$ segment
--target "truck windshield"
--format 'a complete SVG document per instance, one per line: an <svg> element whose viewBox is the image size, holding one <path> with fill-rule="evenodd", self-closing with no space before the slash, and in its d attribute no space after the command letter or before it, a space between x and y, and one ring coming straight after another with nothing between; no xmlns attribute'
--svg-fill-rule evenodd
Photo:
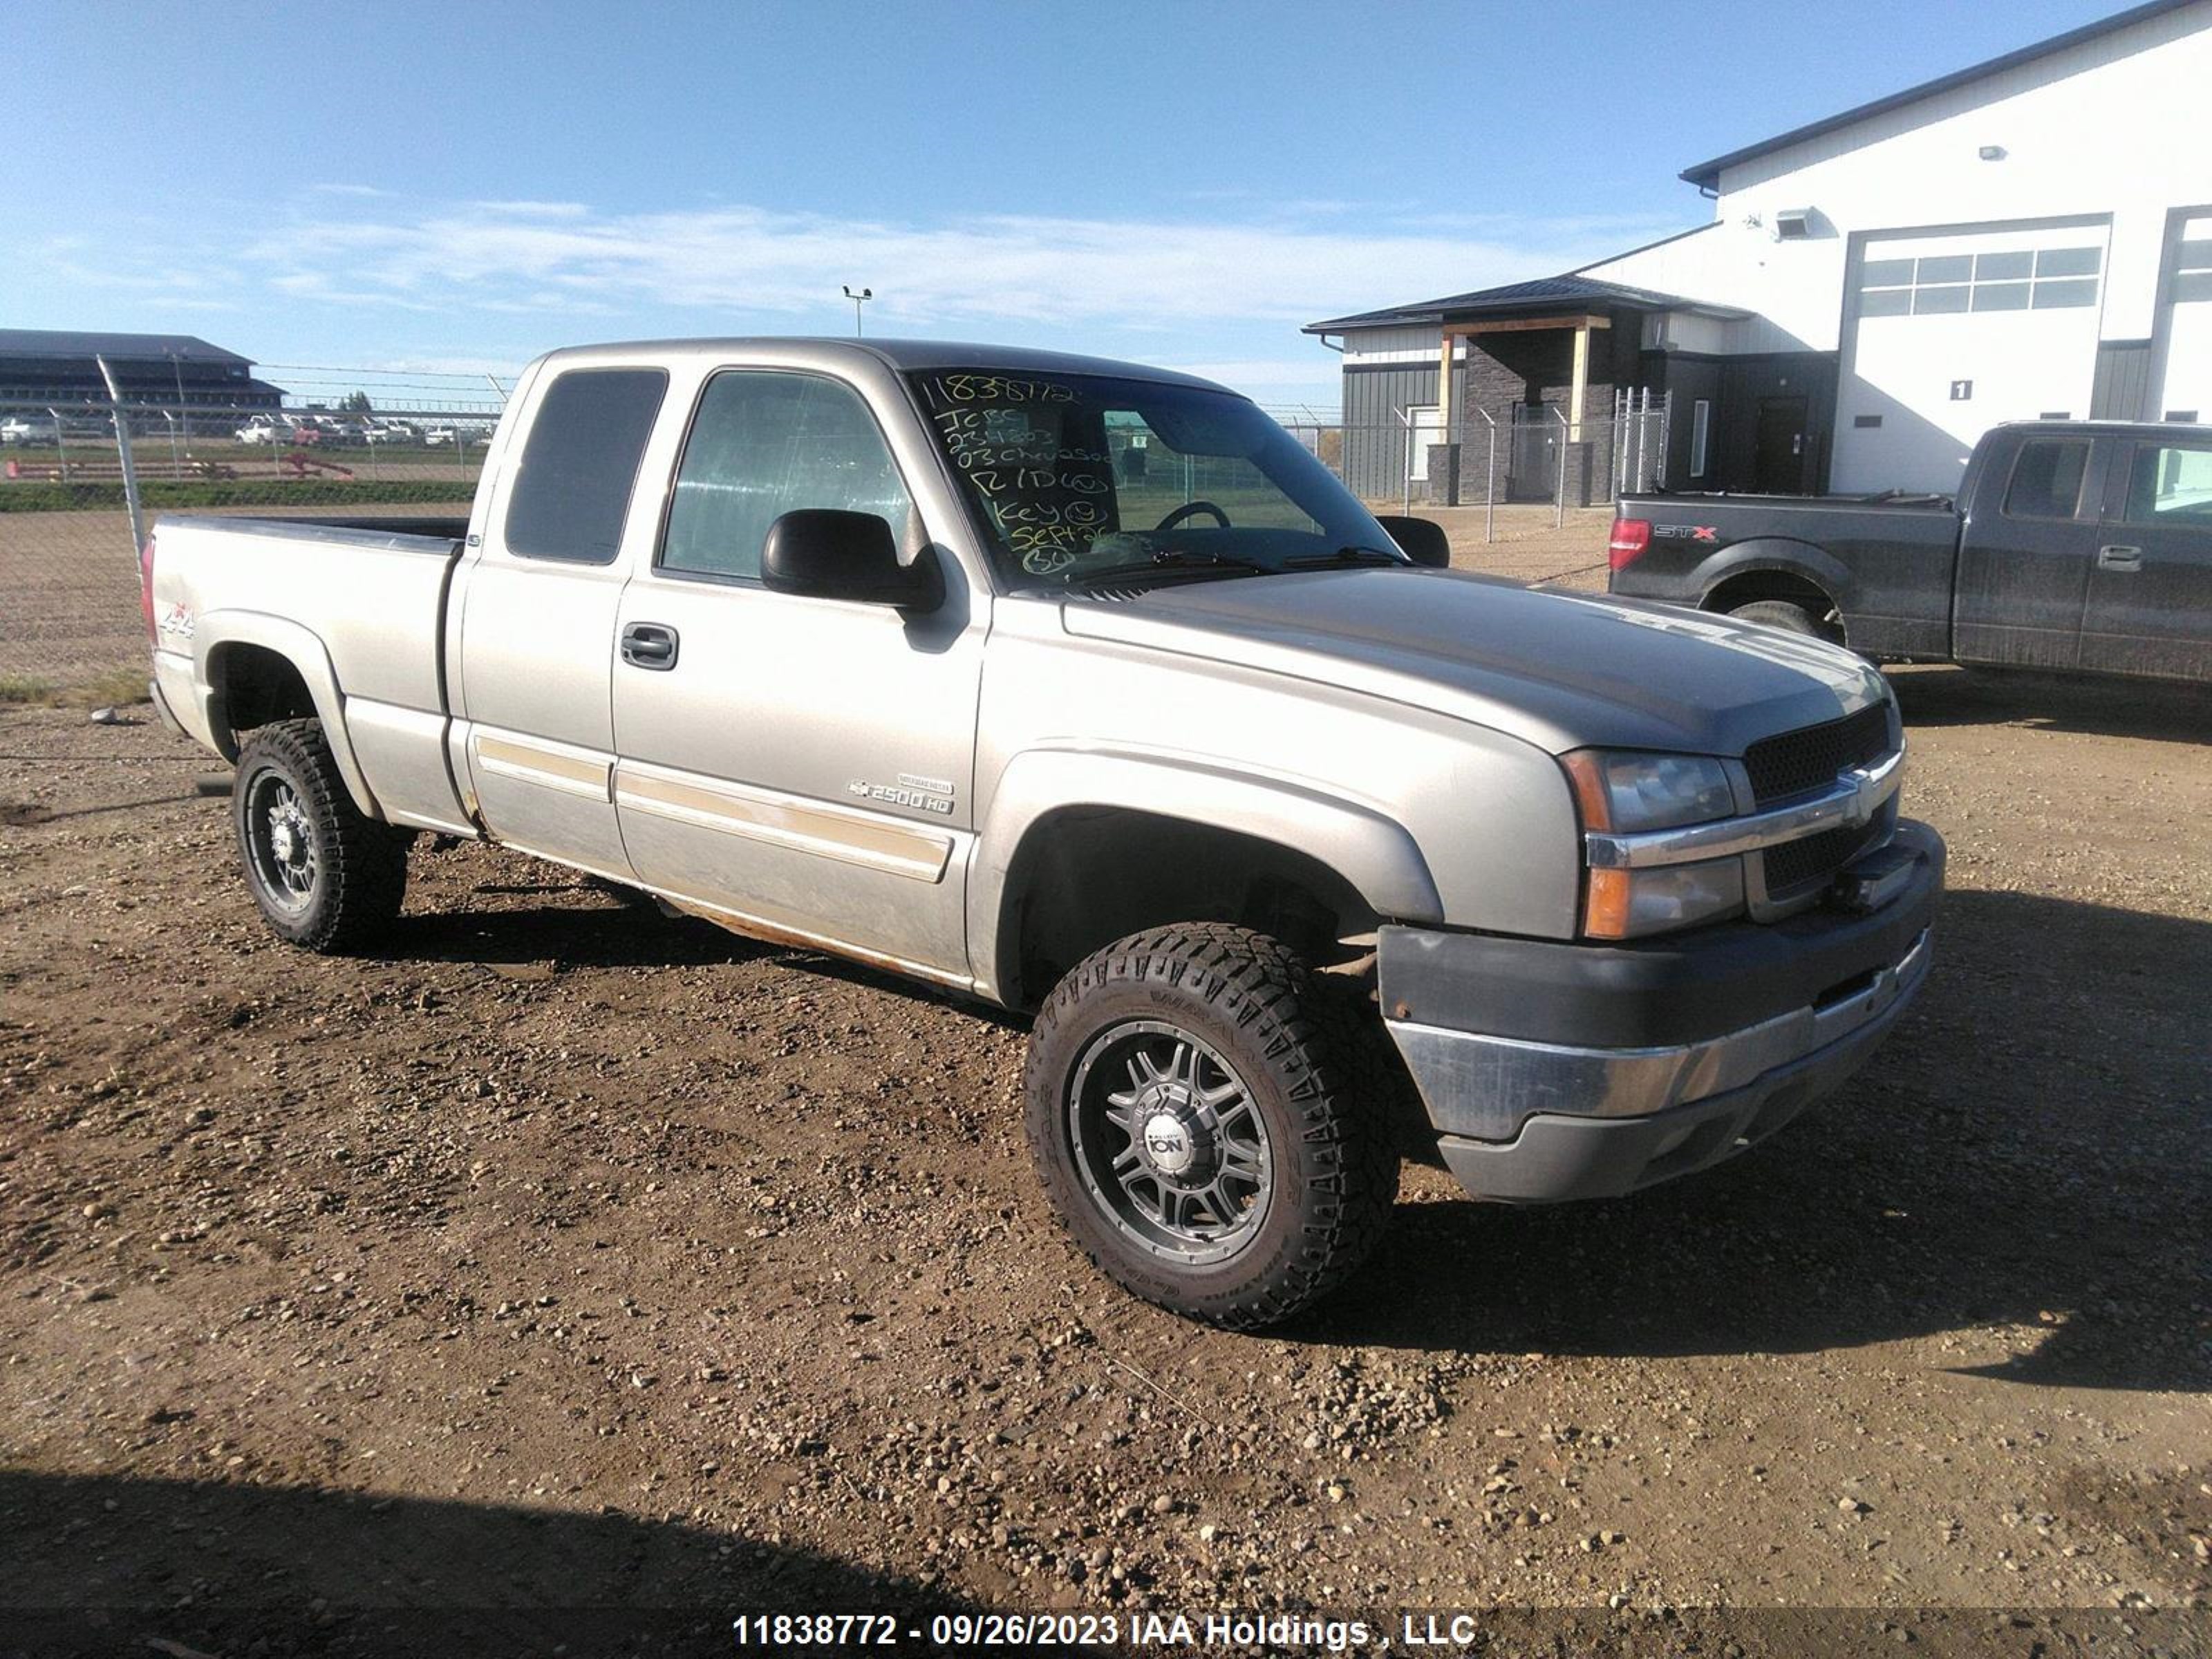
<svg viewBox="0 0 2212 1659"><path fill-rule="evenodd" d="M1227 392L1146 380L1091 375L945 370L914 374L915 388L972 507L1002 580L1025 592L1079 587L1103 578L1186 577L1280 571L1343 559L1405 562L1384 531L1314 455L1248 400Z"/></svg>

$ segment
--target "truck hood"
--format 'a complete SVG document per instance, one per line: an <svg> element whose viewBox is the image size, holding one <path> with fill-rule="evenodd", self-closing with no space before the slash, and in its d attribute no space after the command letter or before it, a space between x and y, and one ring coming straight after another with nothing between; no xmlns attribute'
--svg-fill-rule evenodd
<svg viewBox="0 0 2212 1659"><path fill-rule="evenodd" d="M1840 717L1887 696L1879 672L1841 647L1721 617L1607 596L1541 592L1462 572L1372 567L1168 585L1126 599L1070 599L1061 608L1067 633L1337 686L1468 720L1559 753L1590 745L1738 757L1757 738Z"/></svg>

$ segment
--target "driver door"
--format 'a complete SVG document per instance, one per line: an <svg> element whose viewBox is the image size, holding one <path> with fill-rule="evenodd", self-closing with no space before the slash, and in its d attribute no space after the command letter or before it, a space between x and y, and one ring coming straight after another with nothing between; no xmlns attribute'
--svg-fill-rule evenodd
<svg viewBox="0 0 2212 1659"><path fill-rule="evenodd" d="M622 592L613 694L617 808L624 846L640 878L652 887L752 923L754 930L817 940L943 981L967 981L963 884L972 836L974 741L987 611L955 559L931 549L927 526L868 406L854 388L820 373L732 368L708 379L679 465L659 546ZM908 557L936 556L944 573L947 600L937 612L911 617L887 606L771 592L760 581L761 550L769 526L784 512L831 507L884 516Z"/></svg>

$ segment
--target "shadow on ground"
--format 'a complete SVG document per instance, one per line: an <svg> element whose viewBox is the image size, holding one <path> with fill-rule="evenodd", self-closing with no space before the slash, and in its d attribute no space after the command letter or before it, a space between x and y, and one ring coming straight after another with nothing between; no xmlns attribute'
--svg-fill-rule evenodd
<svg viewBox="0 0 2212 1659"><path fill-rule="evenodd" d="M1355 1283L1285 1333L1316 1341L1468 1352L1660 1355L1797 1352L1961 1334L1960 1369L2030 1384L2212 1391L2212 1255L2204 1247L2212 1200L2212 1024L2203 1014L2212 970L2212 925L2017 894L1962 891L1946 896L1930 984L1864 1073L1771 1141L1713 1171L1618 1201L1523 1210L1465 1203L1401 1204L1382 1249ZM2044 1334L2025 1354L1995 1365L1968 1357L1993 1345L1974 1328L2029 1326Z"/></svg>
<svg viewBox="0 0 2212 1659"><path fill-rule="evenodd" d="M9 1564L0 1609L0 1656L267 1654L725 1656L734 1650L730 1620L748 1611L952 1609L957 1598L829 1556L679 1522L291 1488L0 1471L0 1558Z"/></svg>
<svg viewBox="0 0 2212 1659"><path fill-rule="evenodd" d="M2212 743L2212 687L2160 682L2041 675L2024 672L1924 666L1893 668L1890 672L1907 727L2001 725L2187 744Z"/></svg>
<svg viewBox="0 0 2212 1659"><path fill-rule="evenodd" d="M1513 1353L1535 1350L1621 1356L1796 1352L1961 1334L1959 1367L2022 1382L2197 1391L2212 1390L2212 1259L2203 1249L2203 1217L2212 1211L2212 1025L2203 1018L2203 987L2212 983L2212 925L2022 894L1954 890L1943 900L1936 966L1926 990L1860 1078L1771 1141L1719 1169L1620 1201L1519 1210L1466 1203L1401 1204L1378 1257L1351 1287L1284 1334L1329 1343ZM863 967L743 940L708 925L568 904L405 918L390 954L471 962L681 966L775 951L795 969L843 976L898 994L934 994ZM2043 1334L2026 1353L1991 1366L1987 1327L2029 1327Z"/></svg>

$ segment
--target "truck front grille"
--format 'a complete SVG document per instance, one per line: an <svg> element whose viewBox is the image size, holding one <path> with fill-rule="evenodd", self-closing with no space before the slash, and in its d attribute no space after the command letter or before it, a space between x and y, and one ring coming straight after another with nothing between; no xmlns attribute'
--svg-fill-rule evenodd
<svg viewBox="0 0 2212 1659"><path fill-rule="evenodd" d="M1876 703L1843 719L1759 740L1748 747L1743 758L1756 801L1761 807L1791 796L1830 786L1844 770L1879 758L1890 750L1887 704Z"/></svg>

